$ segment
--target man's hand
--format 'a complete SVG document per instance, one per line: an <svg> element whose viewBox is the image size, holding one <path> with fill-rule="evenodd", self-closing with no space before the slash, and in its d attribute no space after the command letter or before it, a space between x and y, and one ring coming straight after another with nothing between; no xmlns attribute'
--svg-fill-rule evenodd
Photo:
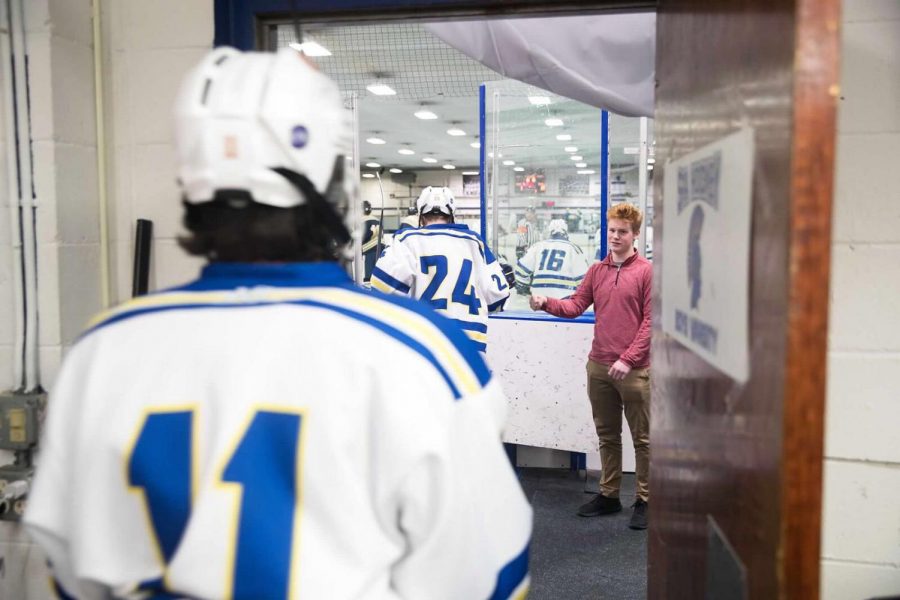
<svg viewBox="0 0 900 600"><path fill-rule="evenodd" d="M537 311L543 309L547 302L547 297L539 295L531 295L529 299L529 303L532 310Z"/></svg>
<svg viewBox="0 0 900 600"><path fill-rule="evenodd" d="M632 368L621 360L617 360L609 369L608 374L614 381L621 381L629 374Z"/></svg>

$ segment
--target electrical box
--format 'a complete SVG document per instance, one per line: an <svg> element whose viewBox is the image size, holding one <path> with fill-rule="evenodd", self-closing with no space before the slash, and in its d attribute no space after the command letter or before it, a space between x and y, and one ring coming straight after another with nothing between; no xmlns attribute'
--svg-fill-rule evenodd
<svg viewBox="0 0 900 600"><path fill-rule="evenodd" d="M42 392L31 393L3 392L0 396L0 449L14 451L28 450L34 447L38 441L39 424L46 402L46 393Z"/></svg>

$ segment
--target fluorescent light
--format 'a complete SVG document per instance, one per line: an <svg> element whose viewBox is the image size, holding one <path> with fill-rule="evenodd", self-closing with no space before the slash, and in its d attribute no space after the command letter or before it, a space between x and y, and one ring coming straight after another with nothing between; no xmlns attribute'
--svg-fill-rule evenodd
<svg viewBox="0 0 900 600"><path fill-rule="evenodd" d="M447 170L455 170L456 168L454 165L450 164L444 164L442 167Z"/></svg>
<svg viewBox="0 0 900 600"><path fill-rule="evenodd" d="M398 153L402 155L414 155L415 153L416 152L408 148L402 148L398 150Z"/></svg>
<svg viewBox="0 0 900 600"><path fill-rule="evenodd" d="M575 146L566 146L564 149L564 151L569 153L573 153L578 151L578 148Z"/></svg>
<svg viewBox="0 0 900 600"><path fill-rule="evenodd" d="M380 138L375 137L371 137L366 139L367 142L371 144L378 145L382 145L386 143L386 141Z"/></svg>
<svg viewBox="0 0 900 600"><path fill-rule="evenodd" d="M528 99L531 104L538 106L547 105L551 104L551 98L544 96L529 96Z"/></svg>
<svg viewBox="0 0 900 600"><path fill-rule="evenodd" d="M639 147L624 147L623 149L623 153L626 154L639 154Z"/></svg>
<svg viewBox="0 0 900 600"><path fill-rule="evenodd" d="M436 159L432 157L425 157L421 160L423 160L423 162L431 164L439 162Z"/></svg>
<svg viewBox="0 0 900 600"><path fill-rule="evenodd" d="M545 125L549 127L555 127L562 126L565 124L564 123L561 119L557 118L549 118L545 120Z"/></svg>
<svg viewBox="0 0 900 600"><path fill-rule="evenodd" d="M414 116L422 120L433 120L439 118L436 114L430 111L426 110L421 110L414 113Z"/></svg>
<svg viewBox="0 0 900 600"><path fill-rule="evenodd" d="M555 137L559 141L571 141L573 137L569 134L560 134Z"/></svg>
<svg viewBox="0 0 900 600"><path fill-rule="evenodd" d="M570 155L570 157L569 158L574 161L582 161L583 159L583 157L579 155Z"/></svg>
<svg viewBox="0 0 900 600"><path fill-rule="evenodd" d="M575 164L576 168L585 168L587 167L587 163L581 162Z"/></svg>
<svg viewBox="0 0 900 600"><path fill-rule="evenodd" d="M647 163L650 165L656 164L654 163L656 162L655 158L651 157L647 159Z"/></svg>
<svg viewBox="0 0 900 600"><path fill-rule="evenodd" d="M464 171L460 174L464 175L468 175L470 176L475 175L479 175L479 171Z"/></svg>
<svg viewBox="0 0 900 600"><path fill-rule="evenodd" d="M578 169L577 174L582 175L590 175L595 173L595 171L593 170L579 170Z"/></svg>
<svg viewBox="0 0 900 600"><path fill-rule="evenodd" d="M493 152L489 152L488 155L488 157L492 158L494 157L494 153ZM501 152L499 155L498 153L498 158L502 158L503 156Z"/></svg>
<svg viewBox="0 0 900 600"><path fill-rule="evenodd" d="M465 136L466 134L464 131L458 128L452 128L447 130L447 134L451 135L452 136Z"/></svg>
<svg viewBox="0 0 900 600"><path fill-rule="evenodd" d="M314 41L310 40L299 44L295 42L288 45L292 48L300 52L309 57L318 57L331 56L332 54L329 50Z"/></svg>
<svg viewBox="0 0 900 600"><path fill-rule="evenodd" d="M524 167L518 166L513 168L513 170L517 172L522 172L525 170Z"/></svg>
<svg viewBox="0 0 900 600"><path fill-rule="evenodd" d="M403 172L401 169L397 168L391 168L389 171L392 173L398 174Z"/></svg>
<svg viewBox="0 0 900 600"><path fill-rule="evenodd" d="M653 170L654 168L654 166L652 165L648 165L647 169L649 170Z"/></svg>
<svg viewBox="0 0 900 600"><path fill-rule="evenodd" d="M374 162L369 162L365 164L366 167L371 168L377 169L381 167L380 163Z"/></svg>
<svg viewBox="0 0 900 600"><path fill-rule="evenodd" d="M511 160L504 160L503 163L503 165L508 166L512 166L516 164L515 161Z"/></svg>
<svg viewBox="0 0 900 600"><path fill-rule="evenodd" d="M363 179L364 178L370 179L375 177L375 175L370 173L366 173L362 174Z"/></svg>
<svg viewBox="0 0 900 600"><path fill-rule="evenodd" d="M473 142L469 145L473 148L478 149L482 148L480 142L476 141L477 142Z"/></svg>
<svg viewBox="0 0 900 600"><path fill-rule="evenodd" d="M397 92L392 88L385 84L372 84L365 87L368 91L376 95L382 96L389 95L396 95Z"/></svg>

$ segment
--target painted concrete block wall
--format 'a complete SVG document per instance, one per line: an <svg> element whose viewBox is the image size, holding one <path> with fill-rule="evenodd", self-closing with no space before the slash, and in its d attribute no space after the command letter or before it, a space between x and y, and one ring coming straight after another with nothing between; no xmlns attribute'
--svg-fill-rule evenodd
<svg viewBox="0 0 900 600"><path fill-rule="evenodd" d="M212 0L162 0L151 2L140 0L119 0L103 3L104 12L102 16L105 44L105 64L109 168L108 188L111 199L111 226L113 274L113 301L121 301L130 297L135 221L140 218L152 220L155 226L151 261L151 289L162 289L195 277L203 261L186 256L176 245L182 210L175 182L172 113L177 88L184 75L212 46L214 27Z"/></svg>
<svg viewBox="0 0 900 600"><path fill-rule="evenodd" d="M900 313L895 306L900 293L900 183L895 164L900 152L900 4L894 0L847 0L843 3L841 104L839 108L832 266L822 550L822 598L829 600L857 599L900 593L900 436L897 432L900 421Z"/></svg>

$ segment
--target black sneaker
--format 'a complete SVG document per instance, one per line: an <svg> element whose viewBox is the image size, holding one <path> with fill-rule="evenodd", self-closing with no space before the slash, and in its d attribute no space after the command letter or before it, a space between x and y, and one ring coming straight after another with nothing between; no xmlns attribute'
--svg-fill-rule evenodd
<svg viewBox="0 0 900 600"><path fill-rule="evenodd" d="M635 501L633 505L633 512L628 526L632 529L637 530L642 530L647 529L648 519L648 503L640 498Z"/></svg>
<svg viewBox="0 0 900 600"><path fill-rule="evenodd" d="M597 494L591 501L579 507L577 515L585 517L592 517L615 513L622 510L622 504L618 498L612 498Z"/></svg>

